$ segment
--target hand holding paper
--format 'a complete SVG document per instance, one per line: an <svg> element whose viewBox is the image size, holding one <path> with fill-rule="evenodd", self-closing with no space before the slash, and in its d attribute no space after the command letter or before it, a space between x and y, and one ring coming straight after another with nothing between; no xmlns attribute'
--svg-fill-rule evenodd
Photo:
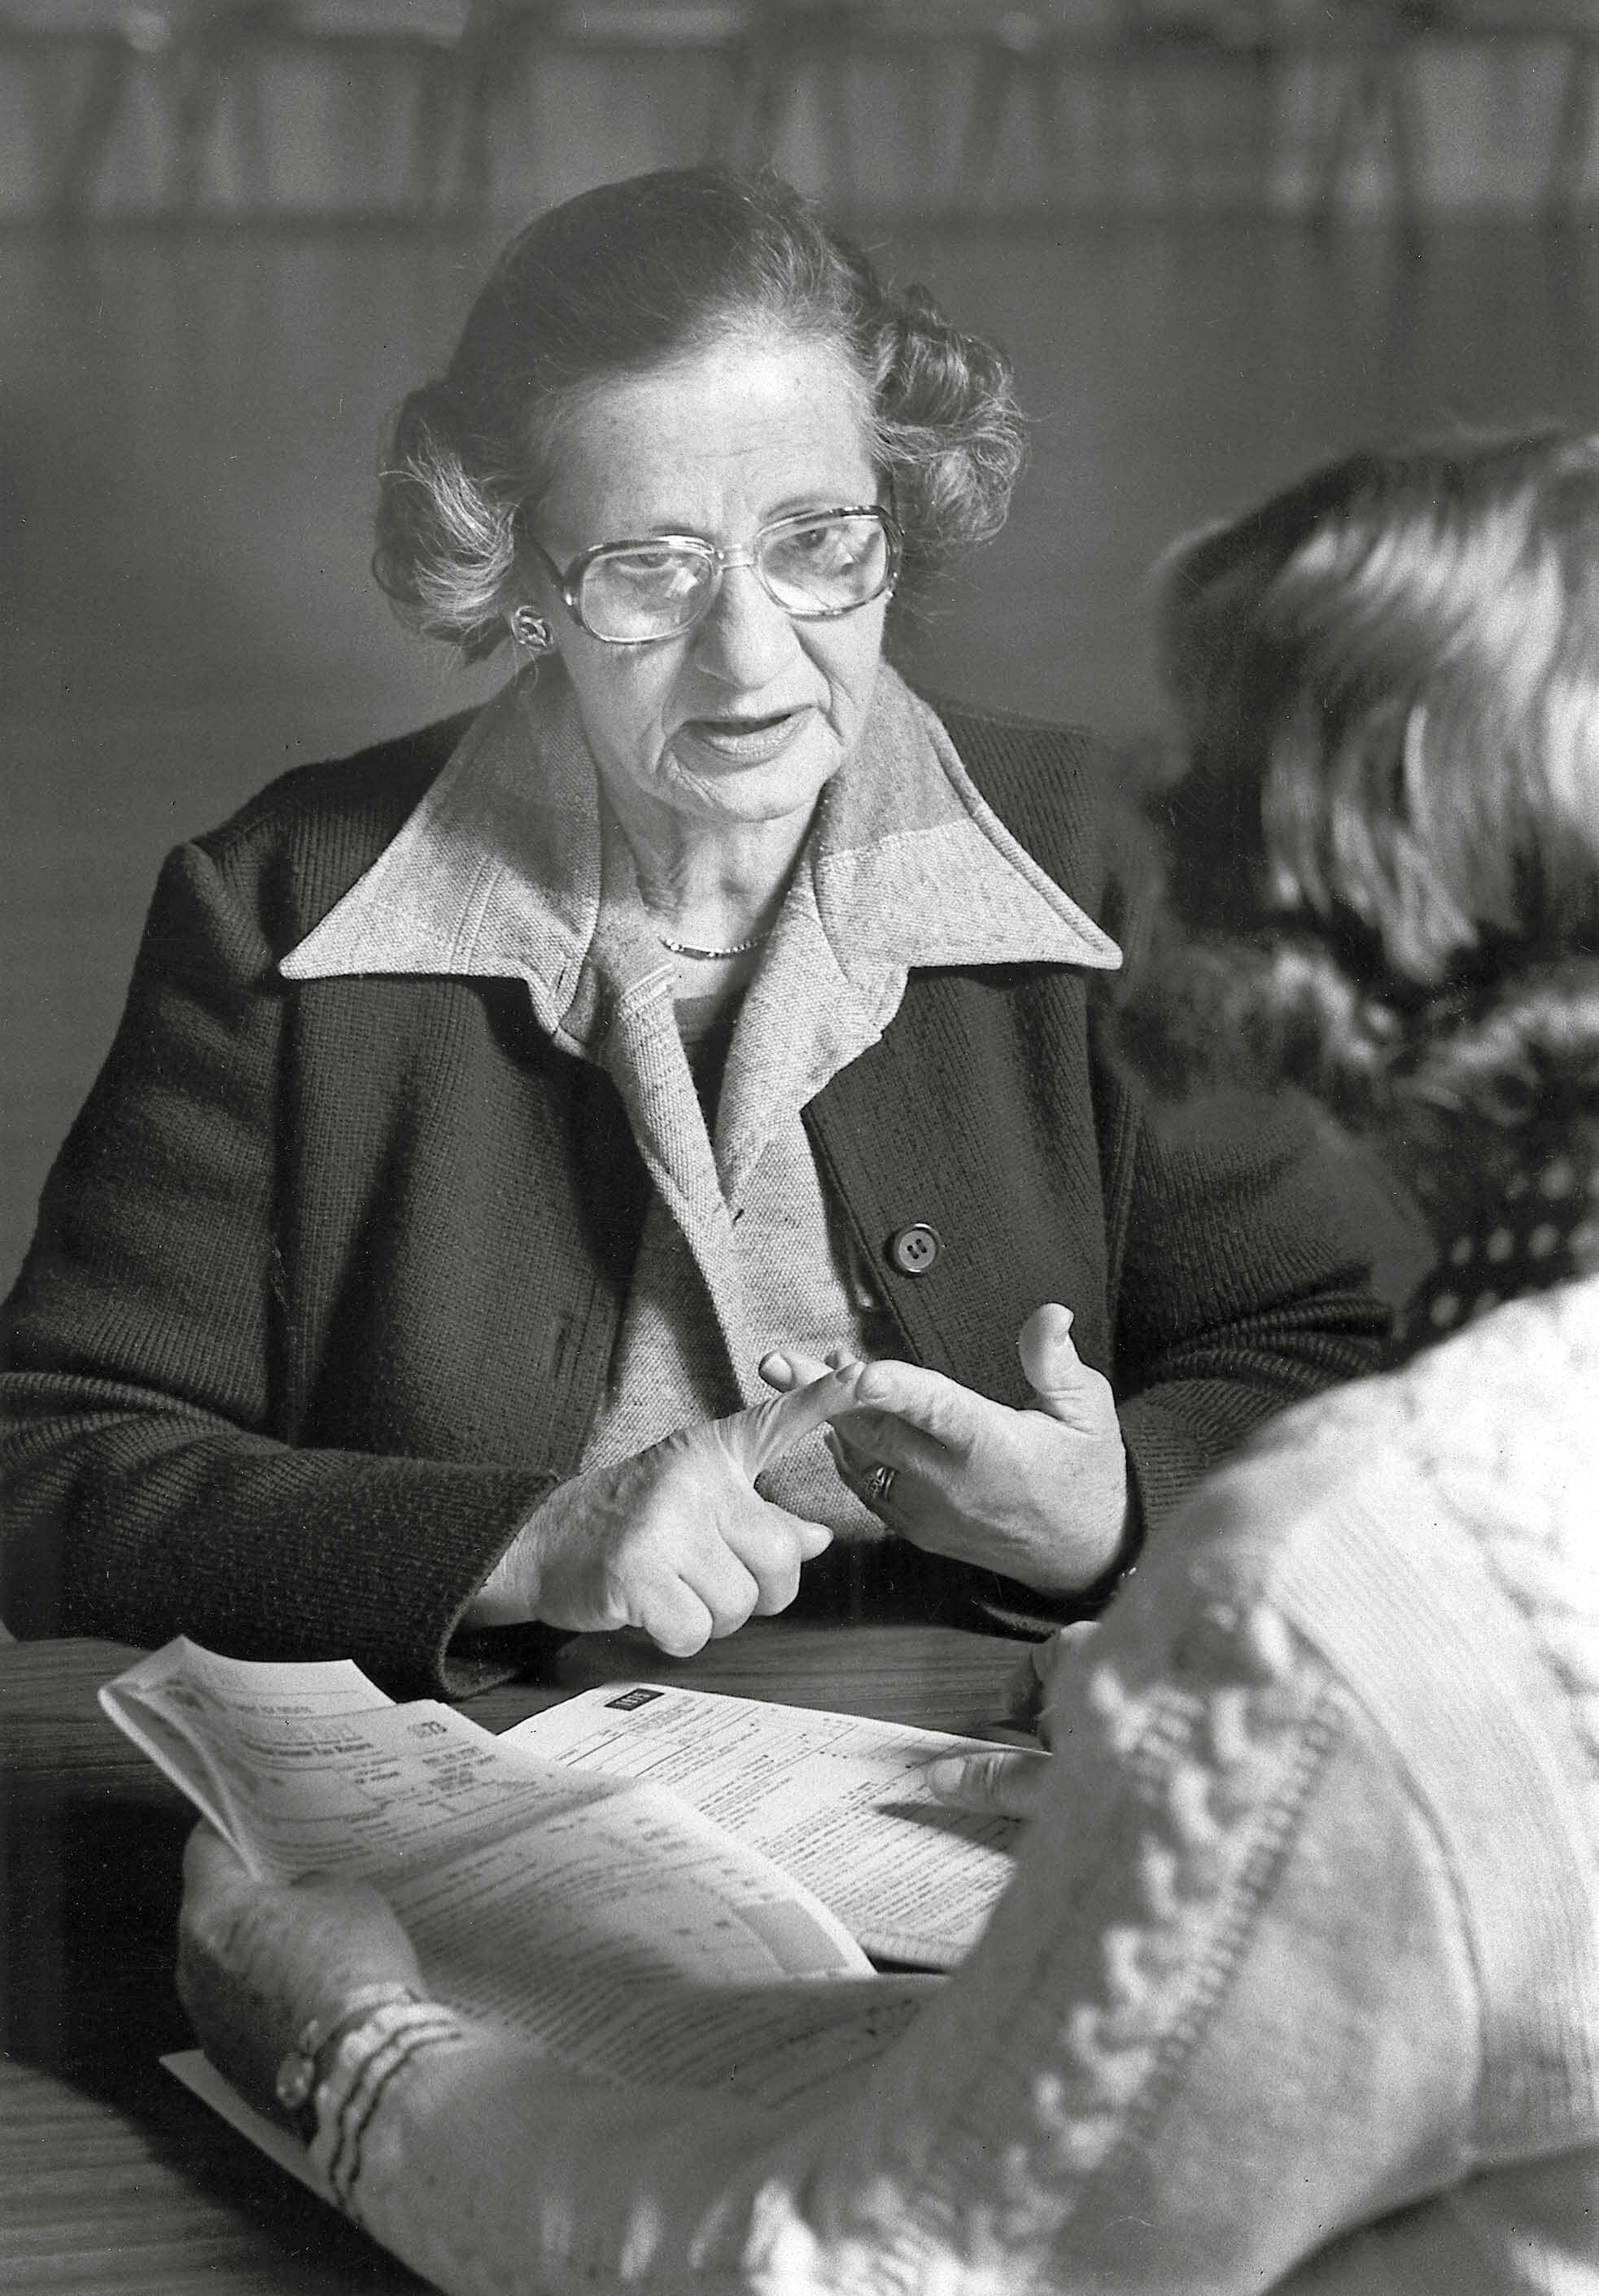
<svg viewBox="0 0 1599 2296"><path fill-rule="evenodd" d="M271 2108L275 2070L293 2038L311 2017L332 2018L357 1990L388 1980L423 1991L422 1971L409 1939L385 1898L371 1885L313 1878L290 1884L261 1884L220 1834L204 1822L192 1833L184 1857L184 1895L179 1929L178 1992L193 2026L204 2035L211 2058L248 2100Z"/></svg>
<svg viewBox="0 0 1599 2296"><path fill-rule="evenodd" d="M421 1977L433 1997L597 2077L713 2089L776 2107L827 2082L915 2012L916 1980L858 1991L871 1966L840 1920L800 1882L654 1783L577 1773L430 1701L396 1707L348 1662L279 1667L229 1660L178 1639L102 1688L103 1710L216 1821L191 1849L184 1947L185 1997L200 2030L234 2078L258 2097L300 2023L377 1980Z"/></svg>

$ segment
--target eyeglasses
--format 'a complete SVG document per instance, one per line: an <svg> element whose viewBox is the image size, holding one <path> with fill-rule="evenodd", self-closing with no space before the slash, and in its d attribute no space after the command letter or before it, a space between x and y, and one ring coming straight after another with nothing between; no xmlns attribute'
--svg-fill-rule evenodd
<svg viewBox="0 0 1599 2296"><path fill-rule="evenodd" d="M815 510L777 519L761 529L747 549L725 552L701 537L668 534L603 544L580 554L563 572L537 541L532 542L575 621L601 642L619 645L644 645L682 634L709 611L728 568L749 567L775 603L796 619L820 620L851 613L893 590L904 547L898 525L886 509L874 506Z"/></svg>

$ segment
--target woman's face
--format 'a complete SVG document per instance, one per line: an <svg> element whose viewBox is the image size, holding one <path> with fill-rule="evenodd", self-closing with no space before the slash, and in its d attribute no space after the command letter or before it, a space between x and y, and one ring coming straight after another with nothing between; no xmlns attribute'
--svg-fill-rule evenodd
<svg viewBox="0 0 1599 2296"><path fill-rule="evenodd" d="M537 594L555 636L601 775L624 824L647 836L678 833L686 817L708 826L749 824L809 813L823 786L849 756L860 734L880 668L886 598L831 621L794 620L767 594L750 567L728 568L708 613L686 632L637 646L610 646L579 627L541 570ZM764 341L741 335L662 370L606 382L559 428L554 482L533 522L537 539L561 570L595 545L668 532L699 537L725 550L747 549L763 525L791 512L874 504L879 489L858 416L859 388L838 352L824 344L780 332Z"/></svg>

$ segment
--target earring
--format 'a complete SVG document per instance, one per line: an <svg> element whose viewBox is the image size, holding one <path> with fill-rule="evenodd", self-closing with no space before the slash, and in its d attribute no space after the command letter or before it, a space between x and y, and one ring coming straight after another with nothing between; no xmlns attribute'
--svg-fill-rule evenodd
<svg viewBox="0 0 1599 2296"><path fill-rule="evenodd" d="M553 631L547 619L525 604L514 609L508 617L508 627L515 644L528 652L536 655L548 652L554 645Z"/></svg>

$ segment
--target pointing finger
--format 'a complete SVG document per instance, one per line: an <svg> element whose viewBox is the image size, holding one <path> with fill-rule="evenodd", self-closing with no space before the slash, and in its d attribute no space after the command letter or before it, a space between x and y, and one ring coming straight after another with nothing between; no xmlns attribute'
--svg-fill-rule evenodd
<svg viewBox="0 0 1599 2296"><path fill-rule="evenodd" d="M743 1472L751 1480L810 1433L828 1423L833 1414L849 1409L859 1372L855 1368L836 1372L711 1423Z"/></svg>

